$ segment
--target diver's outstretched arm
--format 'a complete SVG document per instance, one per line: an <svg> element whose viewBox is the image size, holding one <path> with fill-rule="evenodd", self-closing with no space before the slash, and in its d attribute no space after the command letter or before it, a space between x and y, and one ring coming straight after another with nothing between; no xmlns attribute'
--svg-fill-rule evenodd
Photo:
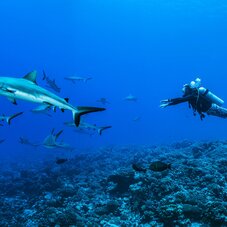
<svg viewBox="0 0 227 227"><path fill-rule="evenodd" d="M187 96L178 98L170 99L162 100L160 101L161 105L160 103L160 108L164 108L171 105L175 105L181 103L189 101L194 98L194 95L189 95Z"/></svg>

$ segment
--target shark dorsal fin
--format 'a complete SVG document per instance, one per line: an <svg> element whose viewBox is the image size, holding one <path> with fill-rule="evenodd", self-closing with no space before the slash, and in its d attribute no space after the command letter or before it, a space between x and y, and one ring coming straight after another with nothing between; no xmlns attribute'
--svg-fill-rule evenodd
<svg viewBox="0 0 227 227"><path fill-rule="evenodd" d="M36 81L37 73L35 70L25 75L23 78L32 82L36 84L38 83Z"/></svg>

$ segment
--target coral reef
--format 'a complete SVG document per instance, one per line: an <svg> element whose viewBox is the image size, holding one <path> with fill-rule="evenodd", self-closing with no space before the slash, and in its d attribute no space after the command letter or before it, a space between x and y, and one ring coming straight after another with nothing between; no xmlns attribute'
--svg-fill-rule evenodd
<svg viewBox="0 0 227 227"><path fill-rule="evenodd" d="M17 163L5 167L1 164L0 173L0 226L53 226L57 227L62 226L108 226L112 227L121 226L140 226L144 227L155 226L227 226L227 141L194 142L184 141L169 145L151 146L115 146L103 147L91 152L76 155L66 163L57 166L54 162L45 160L36 166L25 167ZM172 164L172 168L161 172L154 172L149 169L145 172L135 172L132 168L132 163L137 163L148 169L150 163L159 160Z"/></svg>

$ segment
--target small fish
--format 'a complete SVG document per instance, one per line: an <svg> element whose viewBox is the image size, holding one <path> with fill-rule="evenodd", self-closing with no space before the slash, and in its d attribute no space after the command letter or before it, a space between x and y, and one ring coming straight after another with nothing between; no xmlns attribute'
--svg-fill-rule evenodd
<svg viewBox="0 0 227 227"><path fill-rule="evenodd" d="M23 112L19 112L19 113L14 114L10 116L8 116L4 115L4 114L0 116L0 121L6 121L9 126L11 124L11 120L22 114L23 114Z"/></svg>
<svg viewBox="0 0 227 227"><path fill-rule="evenodd" d="M46 74L44 70L43 71L43 81L44 79L47 83L49 88L50 88L55 91L55 92L60 93L61 89L61 88L57 86L55 79L51 80Z"/></svg>
<svg viewBox="0 0 227 227"><path fill-rule="evenodd" d="M137 172L144 172L145 174L146 170L146 169L141 167L134 163L135 164L132 164L133 171L134 170Z"/></svg>
<svg viewBox="0 0 227 227"><path fill-rule="evenodd" d="M104 105L109 104L109 101L105 98L101 98L96 101L99 102L103 104Z"/></svg>
<svg viewBox="0 0 227 227"><path fill-rule="evenodd" d="M4 142L5 140L6 139L1 139L0 142L0 144Z"/></svg>
<svg viewBox="0 0 227 227"><path fill-rule="evenodd" d="M68 161L68 159L60 158L58 159L56 159L56 164L60 165Z"/></svg>
<svg viewBox="0 0 227 227"><path fill-rule="evenodd" d="M137 101L137 97L136 97L131 94L127 95L129 96L126 96L123 100L136 102Z"/></svg>
<svg viewBox="0 0 227 227"><path fill-rule="evenodd" d="M159 172L169 169L171 169L171 164L167 164L161 161L154 161L156 162L152 162L149 167L150 170L154 171Z"/></svg>
<svg viewBox="0 0 227 227"><path fill-rule="evenodd" d="M140 116L136 116L138 117L133 118L134 123L135 122L140 121L141 117Z"/></svg>
<svg viewBox="0 0 227 227"><path fill-rule="evenodd" d="M69 76L64 78L66 80L68 80L75 84L76 81L80 81L87 82L87 81L92 79L92 77L83 77L73 76Z"/></svg>

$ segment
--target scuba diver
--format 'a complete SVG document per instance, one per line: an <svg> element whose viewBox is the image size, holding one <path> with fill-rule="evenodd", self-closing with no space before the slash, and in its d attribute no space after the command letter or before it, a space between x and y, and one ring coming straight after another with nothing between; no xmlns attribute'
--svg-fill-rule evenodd
<svg viewBox="0 0 227 227"><path fill-rule="evenodd" d="M217 117L227 118L227 109L220 106L224 105L224 101L215 95L207 89L201 86L201 79L196 77L195 81L191 81L190 84L185 84L182 89L183 93L184 93L182 97L178 98L162 100L160 106L162 108L164 108L168 106L174 105L185 102L188 102L189 106L189 108L192 108L194 116L195 116L197 112L200 116L201 121L205 116L204 112L208 115L219 116Z"/></svg>

